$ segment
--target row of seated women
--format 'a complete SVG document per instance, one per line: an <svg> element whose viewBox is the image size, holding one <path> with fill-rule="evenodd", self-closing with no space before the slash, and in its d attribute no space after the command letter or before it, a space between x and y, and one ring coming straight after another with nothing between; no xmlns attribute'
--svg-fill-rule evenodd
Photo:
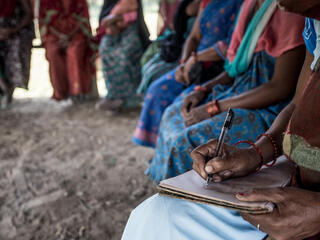
<svg viewBox="0 0 320 240"><path fill-rule="evenodd" d="M144 21L141 2L134 0L125 0L105 1L100 16L100 25L97 36L93 36L89 18L88 4L86 0L2 0L0 4L0 92L2 109L6 107L11 101L13 92L16 87L21 87L27 89L29 80L31 51L34 34L33 16L39 20L39 27L42 43L46 51L46 57L49 63L49 71L53 92L52 98L58 101L70 99L77 102L97 96L96 77L96 61L98 49L102 60L102 68L108 90L107 98L103 102L113 106L117 104L122 107L139 105L141 100L135 93L140 80L140 64L137 64L149 42L149 34Z"/></svg>
<svg viewBox="0 0 320 240"><path fill-rule="evenodd" d="M182 72L188 67L188 61L183 61L178 68L152 83L147 92L143 111L134 140L138 144L155 147L155 156L146 172L157 182L183 173L193 168L204 180L209 174L213 174L213 182L219 182L232 178L241 177L253 173L262 166L277 167L273 164L281 154L296 164L296 174L292 177L291 186L283 188L255 189L245 193L240 192L235 196L241 201L269 201L276 204L276 210L269 214L256 215L239 213L235 211L157 195L150 198L138 206L132 213L121 239L188 239L259 240L266 239L285 240L320 239L320 132L319 125L320 113L319 109L320 69L320 3L315 0L300 1L284 0L255 0L229 1L211 1L208 5L202 4L203 13L198 16L198 24L202 30L193 51L197 49L200 39L205 39L206 32L224 26L216 15L211 15L220 25L215 25L210 22L204 22L206 10L212 8L222 15L233 5L236 17L235 24L231 38L224 43L215 44L224 39L219 39L204 48L197 54L189 54L193 62L203 61L205 49L224 60L224 70L216 77L197 86L187 85L189 77ZM235 112L235 121L226 138L222 156L214 158L217 141L225 116L226 110L231 107ZM246 140L249 146L238 147L231 145L240 140ZM220 51L220 47L228 44L227 51ZM188 50L187 41L184 51ZM216 58L209 58L211 63ZM230 22L230 18L223 23Z"/></svg>

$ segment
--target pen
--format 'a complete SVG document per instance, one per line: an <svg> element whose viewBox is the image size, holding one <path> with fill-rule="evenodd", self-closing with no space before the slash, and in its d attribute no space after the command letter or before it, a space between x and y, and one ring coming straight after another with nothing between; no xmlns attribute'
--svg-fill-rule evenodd
<svg viewBox="0 0 320 240"><path fill-rule="evenodd" d="M214 158L219 156L220 155L223 143L224 143L225 137L228 131L231 128L234 117L234 111L230 108L229 108L225 121L221 130L221 132L219 138L217 148L215 153ZM207 187L210 181L211 183L213 176L213 174L209 174L206 180L206 185ZM208 160L209 162L209 159Z"/></svg>

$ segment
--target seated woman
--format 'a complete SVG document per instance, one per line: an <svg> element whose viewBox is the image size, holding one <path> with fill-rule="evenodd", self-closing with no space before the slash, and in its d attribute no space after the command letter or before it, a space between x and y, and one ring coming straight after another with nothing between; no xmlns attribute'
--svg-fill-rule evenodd
<svg viewBox="0 0 320 240"><path fill-rule="evenodd" d="M244 4L228 50L228 63L225 67L227 71L193 92L183 101L177 101L166 110L162 119L155 156L147 172L155 181L178 175L192 168L192 160L189 154L194 148L206 142L210 139L219 137L221 127L224 121L225 113L229 107L233 108L237 116L233 127L226 139L227 143L234 143L239 138L255 139L260 133L268 129L278 114L288 103L294 92L300 69L302 64L304 52L304 46L301 34L304 26L304 18L294 14L281 11L272 0L258 1L246 0Z"/></svg>
<svg viewBox="0 0 320 240"><path fill-rule="evenodd" d="M259 240L266 239L315 240L320 239L320 154L319 129L320 111L319 107L320 71L320 61L316 64L310 79L310 65L313 59L312 55L308 52L299 81L295 98L293 102L281 112L272 126L255 144L255 148L245 149L241 149L226 145L223 148L226 153L230 154L227 160L225 157L212 159L205 165L206 158L211 159L216 146L216 141L210 142L196 149L192 154L194 161L194 168L204 179L210 172L215 174L214 180L218 182L233 177L244 176L256 171L261 164L271 163L276 155L283 150L298 165L297 173L293 179L294 185L290 187L262 190L258 189L248 193L239 193L235 196L241 201L271 201L278 207L271 214L253 215L243 213L241 217L238 212L217 207L180 200L157 195L145 201L132 212L121 240L148 239L152 240L161 239L184 239ZM312 29L313 35L308 35L315 43L317 35L320 38L320 31L316 35ZM284 138L283 149L281 144L284 132L290 120L289 128ZM315 27L320 30L320 23L315 21ZM319 40L315 54L320 52ZM256 148L262 150L260 154L254 149ZM294 1L288 1L289 5Z"/></svg>
<svg viewBox="0 0 320 240"><path fill-rule="evenodd" d="M88 8L86 0L40 0L39 13L40 34L46 50L46 57L49 63L49 70L51 83L54 91L52 98L59 101L70 98L76 102L82 101L87 97L89 97L91 92L97 93L95 83L96 79L95 60L95 50L91 41L92 37L89 16Z"/></svg>
<svg viewBox="0 0 320 240"><path fill-rule="evenodd" d="M189 35L191 31L195 21L198 10L199 10L200 0L183 0L180 4L175 15L174 22L174 29L167 29L164 34L159 37L156 41L151 44L146 52L143 57L144 58L150 48L154 49L154 44L158 45L158 50L142 67L142 80L137 91L138 94L145 95L148 88L152 82L168 72L178 66L178 61L181 55L183 45L186 39Z"/></svg>
<svg viewBox="0 0 320 240"><path fill-rule="evenodd" d="M1 0L0 5L0 99L1 109L7 108L12 99L12 95L15 88L19 87L27 89L30 72L30 65L32 42L34 35L34 28L32 18L32 11L31 2L27 0Z"/></svg>
<svg viewBox="0 0 320 240"><path fill-rule="evenodd" d="M132 139L134 143L144 146L155 147L160 123L164 111L185 88L184 76L188 75L191 67L197 62L212 62L213 75L218 75L222 70L223 61L226 48L230 38L234 22L243 0L229 0L223 1L207 0L203 0L195 23L191 33L186 41L181 58L182 64L176 69L170 72L153 82L147 91L139 122ZM192 57L192 52L197 52L197 58L194 53ZM178 81L184 82L184 84L179 82Z"/></svg>
<svg viewBox="0 0 320 240"><path fill-rule="evenodd" d="M149 43L149 34L144 21L141 3L136 0L128 0L110 1L106 0L103 7L100 17L100 29L103 35L100 45L99 52L102 62L102 69L108 93L105 99L99 102L96 107L104 110L117 111L122 108L133 108L139 106L141 99L137 96L136 91L141 79L141 72L140 59L145 49Z"/></svg>

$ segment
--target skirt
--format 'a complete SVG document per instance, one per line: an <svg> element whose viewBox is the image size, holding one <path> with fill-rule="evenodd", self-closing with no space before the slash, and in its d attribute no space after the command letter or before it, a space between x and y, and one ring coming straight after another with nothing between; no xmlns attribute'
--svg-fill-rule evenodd
<svg viewBox="0 0 320 240"><path fill-rule="evenodd" d="M124 101L124 107L136 107L141 103L141 99L136 93L138 87L141 79L141 72L140 59L143 53L143 47L139 35L136 22L125 29L120 35L116 36L105 35L102 39L99 49L99 53L102 60L102 70L108 92L106 98L109 99L120 99Z"/></svg>
<svg viewBox="0 0 320 240"><path fill-rule="evenodd" d="M144 239L153 240L202 240L261 240L265 238L266 234L260 231L255 227L241 217L238 212L209 205L195 203L178 199L170 198L158 195L155 195L148 199L141 204L132 212L122 236L122 240L140 240Z"/></svg>
<svg viewBox="0 0 320 240"><path fill-rule="evenodd" d="M213 117L186 128L182 117L180 113L180 108L183 103L181 99L166 109L161 124L156 149L155 156L146 172L154 181L158 182L164 179L176 176L192 169L192 159L189 155L193 149L207 142L211 139L216 139L218 138L225 119L226 113L222 113ZM235 113L234 123L225 140L227 144L233 144L240 140L255 141L259 134L263 133L270 127L274 120L284 107L289 103L289 99L263 109L233 109ZM255 54L253 61L246 73L236 78L233 84L228 86L217 85L213 90L212 94L205 101L219 100L235 96L248 91L261 85L269 81L273 77L274 59L263 52Z"/></svg>

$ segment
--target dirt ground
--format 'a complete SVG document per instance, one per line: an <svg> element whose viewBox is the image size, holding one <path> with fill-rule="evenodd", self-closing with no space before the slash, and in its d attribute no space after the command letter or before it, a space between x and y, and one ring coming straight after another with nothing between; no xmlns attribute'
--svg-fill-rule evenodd
<svg viewBox="0 0 320 240"><path fill-rule="evenodd" d="M10 110L0 111L0 240L108 240L119 239L131 210L146 198L154 193L155 189L152 183L144 174L148 160L152 158L153 150L137 147L131 143L131 138L138 116L137 112L128 113L117 116L112 116L94 109L94 102L76 106L71 106L67 104L59 104L44 98L29 98L16 100Z"/></svg>

